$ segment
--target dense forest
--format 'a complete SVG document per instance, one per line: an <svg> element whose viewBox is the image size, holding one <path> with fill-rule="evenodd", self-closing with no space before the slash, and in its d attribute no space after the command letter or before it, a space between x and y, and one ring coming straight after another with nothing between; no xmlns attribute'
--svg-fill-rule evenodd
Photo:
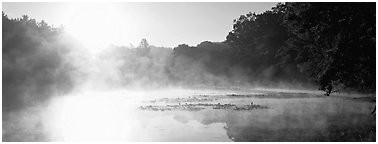
<svg viewBox="0 0 378 144"><path fill-rule="evenodd" d="M227 37L227 43L234 47L246 55L241 57L250 63L251 67L273 65L283 65L286 67L293 65L301 72L305 74L310 78L328 95L337 87L337 89L353 89L362 92L375 92L375 3L286 3L284 4L279 4L270 11L265 12L261 14L250 13L242 16L234 22L234 29Z"/></svg>
<svg viewBox="0 0 378 144"><path fill-rule="evenodd" d="M195 46L181 44L173 49L149 45L146 39L142 40L141 44L135 48L119 46L112 46L99 55L99 60L104 65L112 64L115 70L110 79L106 78L107 82L112 82L124 87L136 85L146 87L184 86L193 87L228 87L232 86L253 87L271 87L304 88L316 85L328 95L335 91L356 91L366 93L375 93L376 45L375 38L376 28L375 3L279 3L270 10L259 14L253 13L245 14L234 20L232 30L223 42L213 42L205 41ZM51 27L45 21L37 22L25 15L21 18L11 19L3 12L2 16L3 32L2 56L3 72L3 111L13 110L30 104L34 104L51 96L66 93L73 89L79 80L86 78L82 76L78 63L74 60L79 54L72 52L80 49L75 40L64 34L64 29ZM108 69L103 69L104 73L111 71Z"/></svg>

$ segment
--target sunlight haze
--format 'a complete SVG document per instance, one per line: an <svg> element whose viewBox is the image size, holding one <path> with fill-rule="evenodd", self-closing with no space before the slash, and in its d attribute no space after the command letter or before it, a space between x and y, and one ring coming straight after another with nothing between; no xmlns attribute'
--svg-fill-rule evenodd
<svg viewBox="0 0 378 144"><path fill-rule="evenodd" d="M99 51L107 45L112 45L137 46L142 38L146 38L150 44L158 46L170 47L174 47L180 44L186 44L194 46L203 41L224 41L228 32L232 31L233 19L237 18L242 14L250 12L261 13L269 9L277 3L3 3L3 11L11 18L18 18L25 14L39 21L44 20L55 27L64 26L67 31L86 46L93 48L94 52Z"/></svg>
<svg viewBox="0 0 378 144"><path fill-rule="evenodd" d="M294 2L276 3L254 2L178 2L143 2L94 2L90 3L44 2L29 3L5 2L2 7L2 142L210 142L376 142L376 2Z"/></svg>

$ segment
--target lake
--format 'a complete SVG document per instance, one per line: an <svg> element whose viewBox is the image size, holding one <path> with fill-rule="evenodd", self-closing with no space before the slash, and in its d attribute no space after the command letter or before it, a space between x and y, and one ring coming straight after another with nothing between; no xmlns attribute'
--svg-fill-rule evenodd
<svg viewBox="0 0 378 144"><path fill-rule="evenodd" d="M163 142L171 141L180 142L217 142L240 141L265 142L297 141L302 142L333 141L375 141L375 115L370 114L376 104L368 101L364 95L338 94L327 97L316 91L273 90L265 89L243 90L201 90L167 89L165 90L135 91L118 90L114 91L98 91L82 92L66 96L56 97L47 104L26 110L9 114L8 119L3 120L3 136L3 141L132 141Z"/></svg>

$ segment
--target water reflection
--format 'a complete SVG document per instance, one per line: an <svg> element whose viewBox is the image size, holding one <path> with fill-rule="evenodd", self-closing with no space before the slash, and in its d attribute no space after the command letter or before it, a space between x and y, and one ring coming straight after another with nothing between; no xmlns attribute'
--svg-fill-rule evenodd
<svg viewBox="0 0 378 144"><path fill-rule="evenodd" d="M8 116L14 121L3 119L6 124L3 130L4 141L135 141L175 141L179 142L190 141L207 141L212 142L219 141L223 142L230 141L337 141L375 141L375 117L369 114L370 109L375 106L370 103L362 101L348 100L344 98L336 97L300 96L301 94L294 96L271 95L267 96L226 96L224 92L211 92L197 91L193 92L181 91L158 92L145 93L125 92L112 92L79 94L79 96L69 96L53 100L49 106L32 109ZM197 111L174 110L168 111L152 111L137 109L142 105L150 105L146 101L163 98L189 97L195 95L212 93L206 98L214 98L210 103L245 105L253 103L269 107L266 109L257 109L240 111L229 109L217 109L207 108ZM160 105L175 103L169 101L160 103Z"/></svg>
<svg viewBox="0 0 378 144"><path fill-rule="evenodd" d="M267 110L241 111L205 111L197 113L175 113L175 119L181 122L186 122L190 120L194 120L198 121L204 125L210 125L214 123L226 123L224 128L229 139L233 141L294 141L310 142L317 141L375 141L375 119L368 114L368 107L359 102L347 101L335 98L321 99L300 99L280 100L278 103L276 99L265 99L264 102L272 108Z"/></svg>

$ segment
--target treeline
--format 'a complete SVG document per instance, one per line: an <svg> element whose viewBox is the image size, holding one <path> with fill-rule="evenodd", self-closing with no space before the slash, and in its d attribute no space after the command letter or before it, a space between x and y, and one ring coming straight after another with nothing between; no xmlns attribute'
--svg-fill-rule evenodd
<svg viewBox="0 0 378 144"><path fill-rule="evenodd" d="M69 52L72 42L64 41L61 34L62 30L49 26L45 21L37 22L35 19L31 19L25 15L20 18L14 19L10 19L2 12L2 90L2 99L3 113L11 110L15 110L38 103L47 99L52 95L56 95L64 93L68 91L73 87L70 75L73 68L65 59L66 59L65 55Z"/></svg>
<svg viewBox="0 0 378 144"><path fill-rule="evenodd" d="M273 64L285 67L290 67L294 66L301 72L305 74L315 82L319 87L319 89L325 91L327 95L336 90L347 89L356 90L362 92L375 92L375 76L376 44L375 40L376 26L376 8L375 3L368 3L292 3L278 4L270 10L261 14L249 13L234 21L234 29L228 34L226 42L239 51L241 60L246 62L252 67L258 68Z"/></svg>
<svg viewBox="0 0 378 144"><path fill-rule="evenodd" d="M106 81L111 81L124 87L140 87L145 88L168 87L170 86L175 87L206 88L248 88L252 87L291 88L310 88L312 85L308 78L297 70L291 67L284 67L264 61L263 59L258 61L266 63L257 69L241 58L237 50L224 42L213 42L205 41L195 46L189 46L185 44L180 45L172 49L170 48L158 47L150 45L144 38L140 45L135 48L132 48L123 46L110 48L101 54L100 58L107 66L111 65L117 70L111 72L108 68L107 73L113 73Z"/></svg>
<svg viewBox="0 0 378 144"><path fill-rule="evenodd" d="M227 42L210 42L206 41L199 44L195 47L190 47L186 45L180 45L173 50L173 63L180 63L180 60L185 59L193 63L197 63L201 65L203 70L204 70L209 74L218 78L224 82L223 85L253 86L266 87L281 87L284 85L288 88L290 88L290 84L295 84L291 88L298 87L303 84L308 84L309 82L305 76L295 69L289 66L283 67L273 62L274 57L262 56L256 53L250 53L242 52ZM221 83L214 80L214 84ZM209 78L203 77L202 79L206 80ZM193 69L190 67L186 67L186 69Z"/></svg>
<svg viewBox="0 0 378 144"><path fill-rule="evenodd" d="M279 3L270 10L260 14L252 13L241 15L238 19L234 20L233 30L227 35L227 41L220 43L203 42L196 47L190 47L186 45L180 45L174 49L174 56L182 56L201 63L208 72L217 75L229 76L230 73L240 70L246 75L243 80L247 80L248 83L257 82L263 86L268 82L286 81L284 82L296 81L301 84L310 81L314 83L328 95L332 92L342 90L348 90L371 93L375 91L375 19L375 3Z"/></svg>

